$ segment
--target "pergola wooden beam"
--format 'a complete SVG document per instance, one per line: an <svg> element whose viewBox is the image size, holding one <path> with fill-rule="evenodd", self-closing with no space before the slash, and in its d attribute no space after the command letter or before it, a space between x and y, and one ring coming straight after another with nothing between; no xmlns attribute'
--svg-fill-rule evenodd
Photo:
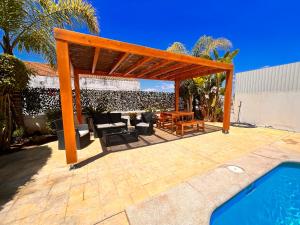
<svg viewBox="0 0 300 225"><path fill-rule="evenodd" d="M221 68L226 70L233 69L233 65L201 58L197 58L192 56L174 53L166 51L151 48L132 44L104 38L96 36L84 34L58 28L54 28L54 35L55 39L60 40L64 40L68 42L85 46L92 46L112 50L130 53L130 54L134 54L158 58L191 64L196 64L204 66L211 66Z"/></svg>
<svg viewBox="0 0 300 225"><path fill-rule="evenodd" d="M100 71L96 70L93 75L98 76L106 76L115 77L124 78L124 74L123 73L119 73L115 72L111 74L107 73L109 72ZM146 78L141 78L139 79L153 80L170 81L170 79L153 78L152 78L144 77ZM79 74L86 74L86 75L90 74L90 71L88 70L84 70L80 69L82 70L78 70ZM125 77L128 78L137 78L138 75L136 74L129 74L129 75Z"/></svg>
<svg viewBox="0 0 300 225"><path fill-rule="evenodd" d="M175 80L175 86L174 90L175 94L175 111L179 111L179 104L180 94L179 92L180 88L180 84L181 80Z"/></svg>
<svg viewBox="0 0 300 225"><path fill-rule="evenodd" d="M80 125L82 122L82 115L81 104L80 91L79 74L78 70L74 69L74 81L75 95L76 111L77 119Z"/></svg>
<svg viewBox="0 0 300 225"><path fill-rule="evenodd" d="M155 78L167 73L170 72L183 68L187 66L186 64L176 64L178 65L174 65L164 69L160 70L153 74L150 74L149 76L150 80L151 78Z"/></svg>
<svg viewBox="0 0 300 225"><path fill-rule="evenodd" d="M192 71L199 70L199 69L204 67L200 66L199 66L195 65L197 66L192 66L191 68L191 66L185 69L180 69L180 71L176 71L172 72L159 76L159 78L166 79L167 79L174 76L179 73L186 73Z"/></svg>
<svg viewBox="0 0 300 225"><path fill-rule="evenodd" d="M154 58L152 57L145 57L145 58L141 60L136 64L132 64L134 65L129 68L129 70L128 68L126 72L124 72L124 76L126 77L127 76L131 73L135 71L137 69L142 66L146 63L152 60Z"/></svg>
<svg viewBox="0 0 300 225"><path fill-rule="evenodd" d="M227 134L229 132L230 124L231 105L232 91L233 72L233 70L228 70L226 73L225 93L224 98L224 105L223 124L223 128L222 132Z"/></svg>
<svg viewBox="0 0 300 225"><path fill-rule="evenodd" d="M66 160L68 164L72 164L77 162L77 156L76 145L75 132L74 119L72 93L71 80L70 61L69 56L68 43L64 41L57 40L56 43L57 62L58 66L58 71L60 87L61 105L62 111L62 115L64 131L64 135L66 154Z"/></svg>
<svg viewBox="0 0 300 225"><path fill-rule="evenodd" d="M183 74L192 73L196 71L199 71L200 68L204 68L200 66L193 66L195 67L190 67L186 69L180 71L180 74ZM159 78L165 79L169 79L176 76L177 75L179 74L175 71L176 72L172 72L161 76Z"/></svg>
<svg viewBox="0 0 300 225"><path fill-rule="evenodd" d="M113 67L108 74L112 74L121 64L128 56L130 54L126 52L127 53L123 53L122 55Z"/></svg>
<svg viewBox="0 0 300 225"><path fill-rule="evenodd" d="M162 67L163 67L170 63L170 61L162 61L158 63L154 66L150 68L150 69L143 73L137 76L137 78L144 78L146 75L151 73Z"/></svg>
<svg viewBox="0 0 300 225"><path fill-rule="evenodd" d="M173 79L179 79L184 80L198 77L205 76L217 73L225 72L227 72L222 69L207 69L207 70L199 72L200 71L193 72L195 73L190 73L188 72L179 76L177 76Z"/></svg>
<svg viewBox="0 0 300 225"><path fill-rule="evenodd" d="M97 48L96 46L93 60L92 69L92 74L95 72L99 56L100 52L100 48L98 46Z"/></svg>

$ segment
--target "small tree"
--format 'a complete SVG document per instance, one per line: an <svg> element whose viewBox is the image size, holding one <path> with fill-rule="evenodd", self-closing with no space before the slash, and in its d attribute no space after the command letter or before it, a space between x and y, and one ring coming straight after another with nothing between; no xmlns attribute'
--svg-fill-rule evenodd
<svg viewBox="0 0 300 225"><path fill-rule="evenodd" d="M13 56L5 54L1 54L0 57L0 119L0 151L8 149L10 145L12 135L14 128L21 126L17 122L16 118L17 116L16 111L14 105L12 101L12 93L16 91L20 91L24 90L27 86L29 82L30 76L34 74L32 70L27 68L25 64L20 60Z"/></svg>

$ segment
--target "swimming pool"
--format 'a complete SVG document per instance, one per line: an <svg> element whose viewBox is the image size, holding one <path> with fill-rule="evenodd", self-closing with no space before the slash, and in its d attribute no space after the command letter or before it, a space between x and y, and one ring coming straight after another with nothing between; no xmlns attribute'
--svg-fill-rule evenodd
<svg viewBox="0 0 300 225"><path fill-rule="evenodd" d="M212 214L210 221L210 225L300 225L300 163L287 162L289 163L283 163L278 166L251 184L232 198L216 209Z"/></svg>

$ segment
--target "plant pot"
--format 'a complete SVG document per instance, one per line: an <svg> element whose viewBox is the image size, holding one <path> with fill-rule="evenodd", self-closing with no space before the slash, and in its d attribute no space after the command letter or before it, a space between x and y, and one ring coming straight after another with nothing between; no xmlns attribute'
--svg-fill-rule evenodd
<svg viewBox="0 0 300 225"><path fill-rule="evenodd" d="M136 119L130 119L130 124L131 126L135 126L136 124Z"/></svg>

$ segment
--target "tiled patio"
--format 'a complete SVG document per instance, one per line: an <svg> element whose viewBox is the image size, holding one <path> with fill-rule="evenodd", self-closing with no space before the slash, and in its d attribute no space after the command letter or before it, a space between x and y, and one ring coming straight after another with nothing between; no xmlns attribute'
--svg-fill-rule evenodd
<svg viewBox="0 0 300 225"><path fill-rule="evenodd" d="M162 192L194 176L203 174L231 160L237 159L264 146L270 145L275 146L285 152L300 152L300 134L264 128L257 128L249 129L232 127L229 135L224 135L220 131L133 149L125 151L119 151L103 155L100 143L97 139L86 149L78 151L80 161L84 161L78 169L70 171L66 165L64 151L57 150L57 142L53 142L47 145L37 147L13 154L0 157L0 224L115 224L128 224L124 209L131 205L138 203Z"/></svg>

